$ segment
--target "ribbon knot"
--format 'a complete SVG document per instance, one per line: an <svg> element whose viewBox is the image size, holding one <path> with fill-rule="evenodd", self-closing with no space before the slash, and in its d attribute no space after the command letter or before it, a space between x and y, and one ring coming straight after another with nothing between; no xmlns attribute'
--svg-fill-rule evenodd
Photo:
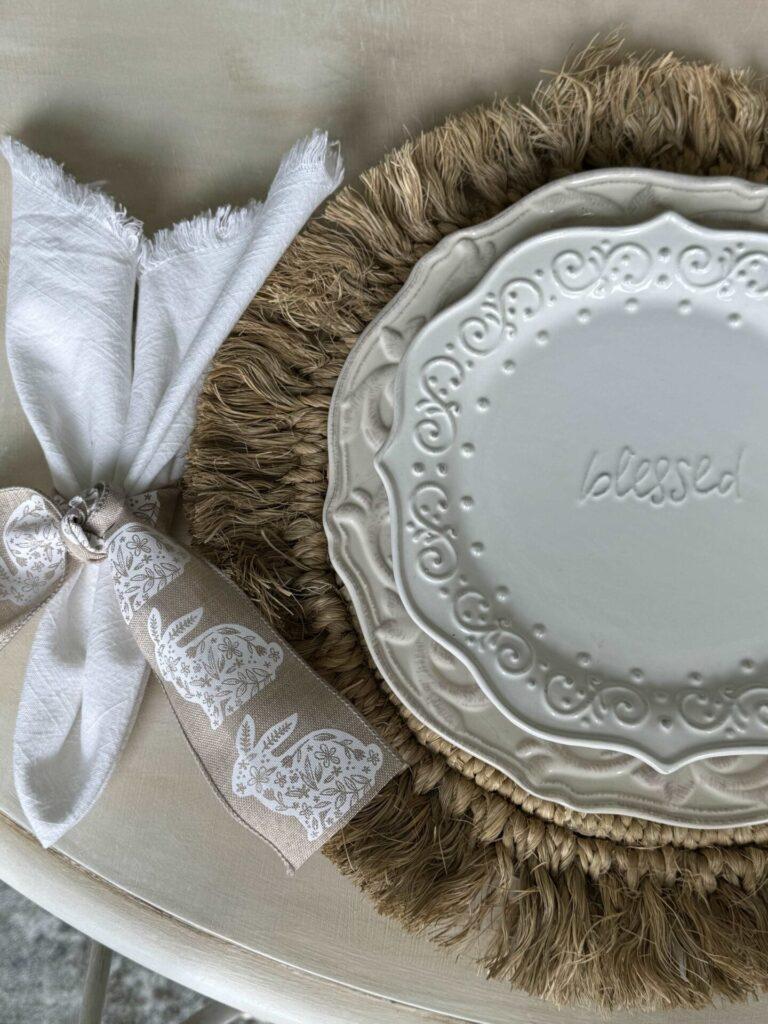
<svg viewBox="0 0 768 1024"><path fill-rule="evenodd" d="M112 503L118 504L118 515L124 508L124 500L117 500L117 495L100 482L82 494L75 496L68 501L63 511L59 527L60 536L68 552L77 560L83 562L92 562L101 561L107 556L103 535L106 531L100 522L96 522L96 514L102 510L108 497L112 497Z"/></svg>

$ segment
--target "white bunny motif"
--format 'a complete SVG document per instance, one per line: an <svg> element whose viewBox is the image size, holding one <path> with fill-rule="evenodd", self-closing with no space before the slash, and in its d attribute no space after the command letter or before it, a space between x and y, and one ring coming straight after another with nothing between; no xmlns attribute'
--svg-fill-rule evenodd
<svg viewBox="0 0 768 1024"><path fill-rule="evenodd" d="M212 730L218 728L225 718L274 681L277 671L283 660L283 650L277 643L268 643L257 633L241 625L225 623L209 628L194 640L184 642L184 638L197 626L203 615L203 607L198 608L176 619L163 631L159 609L153 607L148 618L147 628L154 647L156 665L161 675L172 682L176 690L185 700L200 705L209 718Z"/></svg>
<svg viewBox="0 0 768 1024"><path fill-rule="evenodd" d="M304 736L281 754L275 749L291 736L298 722L298 714L294 713L266 732L257 741L255 724L250 714L244 717L236 737L237 758L232 775L232 792L237 797L253 796L267 808L279 814L297 818L305 830L309 841L316 841L363 798L372 786L383 760L382 749L377 744L365 744L348 733L334 729L316 730Z"/></svg>
<svg viewBox="0 0 768 1024"><path fill-rule="evenodd" d="M8 563L0 556L0 601L5 601L20 607L37 603L63 576L66 566L66 552L55 521L41 496L34 494L22 502L9 518L3 531L2 544L8 557Z"/></svg>

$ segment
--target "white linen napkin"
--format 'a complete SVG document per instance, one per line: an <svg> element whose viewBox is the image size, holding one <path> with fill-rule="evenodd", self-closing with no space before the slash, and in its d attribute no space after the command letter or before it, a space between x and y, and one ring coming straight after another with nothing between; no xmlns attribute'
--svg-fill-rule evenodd
<svg viewBox="0 0 768 1024"><path fill-rule="evenodd" d="M54 164L6 136L0 148L12 171L12 221L6 328L7 355L18 396L45 454L56 489L67 499L102 481L130 495L172 483L181 477L200 384L208 363L272 268L317 205L340 184L343 172L340 156L324 134L317 133L296 145L283 160L264 203L206 214L145 239L140 225L97 189L77 183ZM34 638L19 705L14 741L14 770L17 792L29 823L43 845L52 844L89 811L108 781L135 720L149 670L119 611L107 561L82 565L44 607Z"/></svg>

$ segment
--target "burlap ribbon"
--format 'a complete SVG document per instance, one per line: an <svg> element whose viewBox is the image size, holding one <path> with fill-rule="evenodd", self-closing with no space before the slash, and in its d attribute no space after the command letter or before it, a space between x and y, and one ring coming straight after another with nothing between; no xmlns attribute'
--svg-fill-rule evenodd
<svg viewBox="0 0 768 1024"><path fill-rule="evenodd" d="M242 592L216 569L165 534L178 494L172 487L128 498L101 484L85 493L66 502L57 496L52 501L30 488L0 489L0 647L7 643L25 620L60 588L78 561L109 560L117 600L124 619L137 644L162 683L177 718L203 772L233 814L270 844L292 871L304 862L404 767L401 762L351 705L315 674L270 627Z"/></svg>

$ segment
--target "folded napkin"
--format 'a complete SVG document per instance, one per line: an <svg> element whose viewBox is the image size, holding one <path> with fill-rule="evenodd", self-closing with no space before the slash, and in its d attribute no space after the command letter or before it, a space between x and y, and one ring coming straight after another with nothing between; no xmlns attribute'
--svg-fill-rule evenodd
<svg viewBox="0 0 768 1024"><path fill-rule="evenodd" d="M12 222L6 324L7 355L18 396L43 450L58 494L68 501L100 481L129 496L165 487L180 479L202 376L214 353L312 211L341 182L342 160L323 134L316 133L296 145L283 159L265 202L206 214L145 239L142 227L96 188L80 185L54 164L6 137L0 148L12 171ZM44 846L52 844L87 813L107 783L135 720L150 668L122 617L107 561L79 562L44 606L34 638L20 700L14 740L14 770L17 793L32 828Z"/></svg>

